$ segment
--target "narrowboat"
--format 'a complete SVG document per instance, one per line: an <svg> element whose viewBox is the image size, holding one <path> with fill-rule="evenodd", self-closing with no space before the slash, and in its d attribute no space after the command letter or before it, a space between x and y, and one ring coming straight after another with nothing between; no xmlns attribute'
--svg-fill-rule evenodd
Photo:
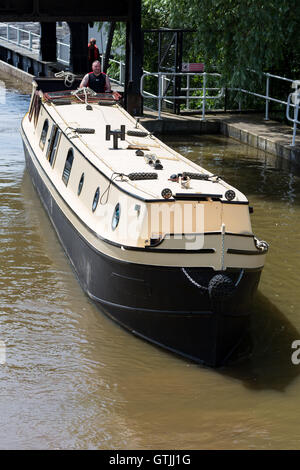
<svg viewBox="0 0 300 470"><path fill-rule="evenodd" d="M75 80L72 91L62 78L34 78L29 111L22 120L21 131L27 168L37 192L84 291L105 314L136 335L172 352L196 362L215 367L225 364L234 353L247 331L253 297L256 292L269 244L258 239L252 232L249 203L245 195L222 179L184 157L160 141L122 107L118 92L98 94L87 88L77 89L79 82Z"/></svg>

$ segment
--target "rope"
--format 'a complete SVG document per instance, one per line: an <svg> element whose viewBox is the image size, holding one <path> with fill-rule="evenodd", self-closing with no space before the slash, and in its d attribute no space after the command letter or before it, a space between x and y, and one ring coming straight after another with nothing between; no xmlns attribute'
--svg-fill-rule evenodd
<svg viewBox="0 0 300 470"><path fill-rule="evenodd" d="M181 269L182 271L190 282L194 285L204 293L208 291L208 288L199 284L193 279L192 278L183 267Z"/></svg>
<svg viewBox="0 0 300 470"><path fill-rule="evenodd" d="M95 96L97 93L93 90L88 87L82 87L70 93L74 96L80 101L85 103L87 106L88 102L88 96ZM78 94L83 92L84 96L84 100L82 100Z"/></svg>
<svg viewBox="0 0 300 470"><path fill-rule="evenodd" d="M189 281L204 293L204 292L208 291L208 288L199 284L189 275L185 269L185 268L182 267L181 269ZM241 269L239 276L234 286L236 288L237 288L240 282L243 277L244 273L244 269Z"/></svg>
<svg viewBox="0 0 300 470"><path fill-rule="evenodd" d="M120 181L126 181L123 179L128 177L128 176L122 173L120 173L114 172L111 177L110 180L110 181L106 189L103 193L99 201L101 205L105 205L108 202L110 190L113 181L114 181L119 177L121 178ZM104 197L107 192L107 196L105 202L102 202L103 198Z"/></svg>
<svg viewBox="0 0 300 470"><path fill-rule="evenodd" d="M64 83L66 87L70 88L72 85L75 79L75 75L73 73L64 71L62 71L54 74L55 77L58 78L63 78L65 79Z"/></svg>
<svg viewBox="0 0 300 470"><path fill-rule="evenodd" d="M241 271L238 279L236 283L235 282L235 287L239 287L238 286L244 274L244 269L241 269Z"/></svg>
<svg viewBox="0 0 300 470"><path fill-rule="evenodd" d="M225 224L222 224L221 231L221 240L222 244L221 259L221 270L224 271L224 265L225 247Z"/></svg>

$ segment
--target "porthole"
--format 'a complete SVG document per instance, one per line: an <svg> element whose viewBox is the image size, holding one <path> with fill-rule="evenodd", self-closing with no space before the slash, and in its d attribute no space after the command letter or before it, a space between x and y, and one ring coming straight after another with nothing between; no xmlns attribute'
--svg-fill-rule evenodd
<svg viewBox="0 0 300 470"><path fill-rule="evenodd" d="M81 193L84 181L84 173L82 173L79 183L78 188L78 197Z"/></svg>
<svg viewBox="0 0 300 470"><path fill-rule="evenodd" d="M100 189L99 186L96 190L93 201L92 207L93 213L96 209L98 204L100 193Z"/></svg>
<svg viewBox="0 0 300 470"><path fill-rule="evenodd" d="M115 230L117 227L119 223L120 215L120 204L118 203L115 208L112 219L112 230Z"/></svg>

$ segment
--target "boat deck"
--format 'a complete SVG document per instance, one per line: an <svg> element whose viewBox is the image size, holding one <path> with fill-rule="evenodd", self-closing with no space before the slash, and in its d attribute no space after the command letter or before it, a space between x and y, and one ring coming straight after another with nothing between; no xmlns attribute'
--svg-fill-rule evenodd
<svg viewBox="0 0 300 470"><path fill-rule="evenodd" d="M44 94L46 109L54 120L77 148L96 166L109 178L113 178L122 188L141 197L153 200L162 200L162 190L169 188L174 196L179 195L188 197L196 194L199 199L202 194L204 198L225 200L224 193L229 190L235 190L235 202L247 202L246 197L239 191L179 154L165 145L153 136L132 117L119 105L114 103L114 95L98 95L85 97L81 94L81 101L68 93L59 93ZM124 140L118 139L118 149L113 149L113 135L106 141L106 126L110 126L111 130L121 130L121 125L125 125L125 131ZM185 173L192 174L189 183L184 186L180 178L170 182L171 175L179 175ZM90 133L80 132L80 129L87 129ZM120 174L129 176L120 177Z"/></svg>

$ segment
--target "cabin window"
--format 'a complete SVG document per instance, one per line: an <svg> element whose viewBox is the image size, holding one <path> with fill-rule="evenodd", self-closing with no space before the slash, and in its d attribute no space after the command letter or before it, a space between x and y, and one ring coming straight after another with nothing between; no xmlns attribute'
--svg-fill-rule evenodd
<svg viewBox="0 0 300 470"><path fill-rule="evenodd" d="M112 225L112 230L115 230L117 227L119 223L120 215L120 204L118 203L115 207L114 214L113 212Z"/></svg>
<svg viewBox="0 0 300 470"><path fill-rule="evenodd" d="M100 189L99 186L96 190L93 201L92 207L93 213L96 209L98 204L100 193Z"/></svg>
<svg viewBox="0 0 300 470"><path fill-rule="evenodd" d="M32 117L34 112L35 102L38 96L37 92L35 90L32 95L30 105L28 114L29 120L30 122L32 119Z"/></svg>
<svg viewBox="0 0 300 470"><path fill-rule="evenodd" d="M78 188L78 197L81 193L84 181L84 173L82 173L79 183Z"/></svg>
<svg viewBox="0 0 300 470"><path fill-rule="evenodd" d="M69 179L72 166L74 157L73 151L72 147L71 149L69 149L65 164L63 172L62 178L66 186L67 186Z"/></svg>
<svg viewBox="0 0 300 470"><path fill-rule="evenodd" d="M34 127L38 126L37 125L39 115L41 107L41 97L38 95L37 94L34 103Z"/></svg>
<svg viewBox="0 0 300 470"><path fill-rule="evenodd" d="M60 129L55 125L53 125L52 128L50 137L48 142L48 146L47 150L46 157L49 161L52 167L54 164L54 162L58 146L61 133Z"/></svg>
<svg viewBox="0 0 300 470"><path fill-rule="evenodd" d="M45 145L46 139L48 133L49 123L47 118L44 123L41 135L40 142L39 144L41 149L43 150Z"/></svg>
<svg viewBox="0 0 300 470"><path fill-rule="evenodd" d="M29 109L28 117L30 122L34 116L34 126L36 127L40 110L41 104L41 98L38 91L35 91L32 97Z"/></svg>

